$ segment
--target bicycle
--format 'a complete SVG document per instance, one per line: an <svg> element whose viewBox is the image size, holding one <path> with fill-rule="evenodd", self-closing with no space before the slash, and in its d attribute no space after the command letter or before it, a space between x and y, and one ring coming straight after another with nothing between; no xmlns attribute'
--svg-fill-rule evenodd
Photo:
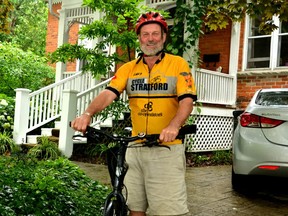
<svg viewBox="0 0 288 216"><path fill-rule="evenodd" d="M128 166L125 161L125 155L127 148L132 147L151 147L153 146L169 148L170 147L166 145L162 145L159 141L159 134L155 134L147 135L144 133L140 133L136 136L124 136L112 135L108 133L92 127L88 126L84 135L76 135L72 137L87 137L87 140L91 139L92 140L101 141L97 143L100 143L105 138L112 142L116 142L118 144L117 148L112 149L108 155L109 160L107 160L111 183L113 187L112 191L106 198L103 209L103 216L127 216L129 210L126 204L126 200L122 192L125 187L124 182L124 178L128 169ZM177 137L177 139L181 139L184 140L186 134L191 134L196 132L196 125L186 125L181 128ZM141 141L136 144L129 145L130 142ZM113 160L112 155L116 155L116 160ZM126 189L126 198L128 193Z"/></svg>

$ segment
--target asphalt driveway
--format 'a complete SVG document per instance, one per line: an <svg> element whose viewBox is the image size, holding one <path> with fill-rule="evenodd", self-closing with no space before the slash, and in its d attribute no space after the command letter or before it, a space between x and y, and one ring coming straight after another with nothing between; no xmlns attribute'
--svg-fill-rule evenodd
<svg viewBox="0 0 288 216"><path fill-rule="evenodd" d="M288 216L288 180L280 183L276 182L262 182L261 187L251 193L238 193L232 190L230 181L231 177L231 166L209 166L207 167L191 167L187 168L186 180L187 182L188 196L190 215L197 216L229 216L233 215L242 216ZM79 162L75 162L88 176L105 184L109 184L110 182L106 166ZM257 188L260 184L255 185Z"/></svg>

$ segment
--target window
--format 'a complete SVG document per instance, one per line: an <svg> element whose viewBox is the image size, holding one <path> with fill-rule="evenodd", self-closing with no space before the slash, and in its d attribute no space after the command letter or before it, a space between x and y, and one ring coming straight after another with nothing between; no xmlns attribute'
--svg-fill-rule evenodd
<svg viewBox="0 0 288 216"><path fill-rule="evenodd" d="M261 68L268 68L272 69L279 67L288 67L288 22L283 22L281 23L277 17L274 17L273 21L279 28L274 31L270 34L265 33L259 29L260 18L249 19L248 26L246 29L248 29L247 48L246 69Z"/></svg>
<svg viewBox="0 0 288 216"><path fill-rule="evenodd" d="M256 104L264 106L282 105L288 105L288 92L286 91L276 91L274 92L260 92L255 102Z"/></svg>
<svg viewBox="0 0 288 216"><path fill-rule="evenodd" d="M278 43L279 51L278 58L278 62L277 66L288 66L288 22L286 21L287 22L282 22L279 31L279 36Z"/></svg>

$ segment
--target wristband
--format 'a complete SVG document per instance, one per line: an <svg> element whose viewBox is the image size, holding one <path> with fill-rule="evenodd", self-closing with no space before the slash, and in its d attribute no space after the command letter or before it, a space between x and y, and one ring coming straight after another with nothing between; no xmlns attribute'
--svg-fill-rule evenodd
<svg viewBox="0 0 288 216"><path fill-rule="evenodd" d="M94 116L92 114L88 112L85 112L81 115L86 115L92 117Z"/></svg>

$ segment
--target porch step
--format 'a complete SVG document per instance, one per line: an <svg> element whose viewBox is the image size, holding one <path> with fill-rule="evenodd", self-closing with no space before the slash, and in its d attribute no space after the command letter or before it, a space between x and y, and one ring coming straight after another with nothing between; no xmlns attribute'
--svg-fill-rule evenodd
<svg viewBox="0 0 288 216"><path fill-rule="evenodd" d="M100 127L112 127L113 122L113 118L112 117L108 117L106 120L100 123Z"/></svg>
<svg viewBox="0 0 288 216"><path fill-rule="evenodd" d="M22 145L35 145L39 143L39 139L42 139L40 138L44 136L42 135L28 135L27 138L27 140L25 144ZM57 143L59 142L59 137L53 136L47 136L49 140L54 142Z"/></svg>
<svg viewBox="0 0 288 216"><path fill-rule="evenodd" d="M28 134L26 143L33 144L37 144L39 143L39 139L41 139L41 137L46 136L52 141L58 143L59 141L59 129L55 128L41 128L41 135L29 135Z"/></svg>
<svg viewBox="0 0 288 216"><path fill-rule="evenodd" d="M27 138L26 143L31 144L37 144L38 143L37 138L41 137L43 135L28 135Z"/></svg>
<svg viewBox="0 0 288 216"><path fill-rule="evenodd" d="M41 128L41 135L44 136L52 136L52 128Z"/></svg>
<svg viewBox="0 0 288 216"><path fill-rule="evenodd" d="M37 144L36 144L24 143L26 144L21 144L20 146L23 153L27 153L29 150L35 146L37 146Z"/></svg>
<svg viewBox="0 0 288 216"><path fill-rule="evenodd" d="M58 137L59 138L60 133L60 129L56 128L53 128L51 131L51 136Z"/></svg>

